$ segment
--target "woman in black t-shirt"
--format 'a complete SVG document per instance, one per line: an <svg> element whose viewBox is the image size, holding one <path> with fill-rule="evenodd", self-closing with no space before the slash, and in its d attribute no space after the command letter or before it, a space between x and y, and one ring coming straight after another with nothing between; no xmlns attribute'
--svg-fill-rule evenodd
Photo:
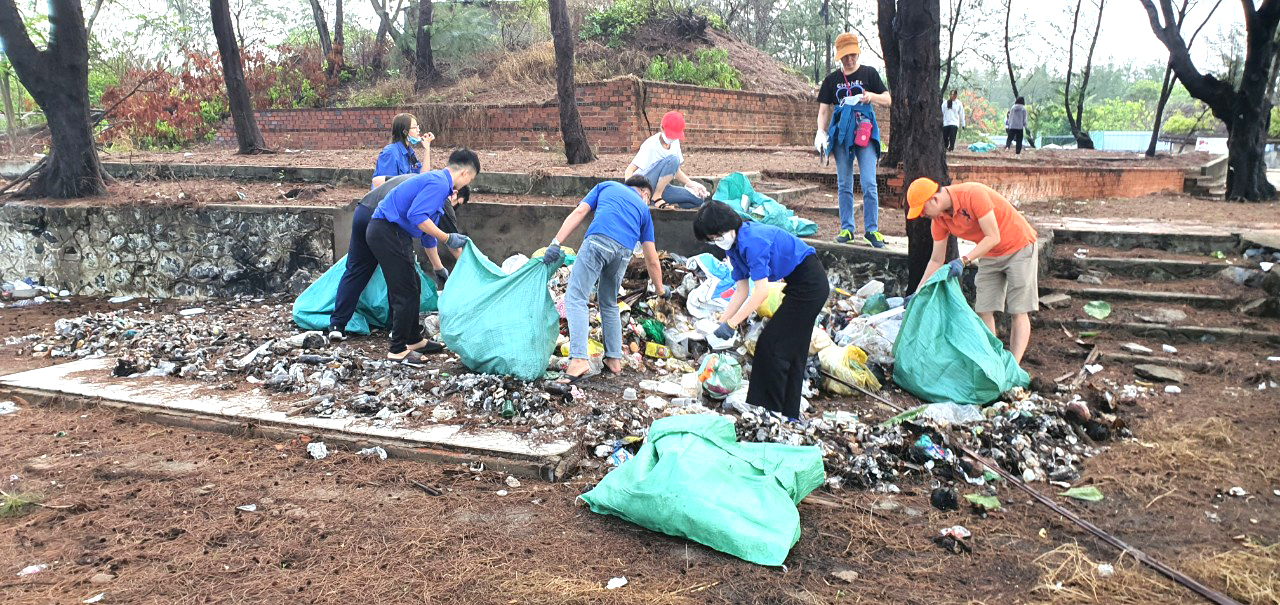
<svg viewBox="0 0 1280 605"><path fill-rule="evenodd" d="M856 157L863 193L864 238L875 248L884 248L884 239L878 230L878 193L876 181L876 164L880 150L880 137L872 104L886 107L891 104L891 97L878 71L870 66L859 65L860 49L857 37L845 31L835 39L836 54L842 65L823 80L818 96L819 106L815 146L821 154L834 154L837 167L837 185L841 229L836 239L839 244L853 242L856 227L853 211L853 163ZM855 145L853 136L838 136L836 141L830 141L829 132L836 122L847 124L864 120L870 121L872 129L870 139L863 145ZM845 113L856 112L857 116Z"/></svg>

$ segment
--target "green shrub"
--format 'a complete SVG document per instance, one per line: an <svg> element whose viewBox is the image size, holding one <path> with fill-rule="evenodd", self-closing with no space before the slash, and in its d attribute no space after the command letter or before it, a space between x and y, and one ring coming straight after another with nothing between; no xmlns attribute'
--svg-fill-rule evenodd
<svg viewBox="0 0 1280 605"><path fill-rule="evenodd" d="M620 0L610 5L588 14L580 30L580 37L585 40L598 40L613 48L620 46L623 40L632 34L635 29L645 23L651 15L649 9L638 0Z"/></svg>
<svg viewBox="0 0 1280 605"><path fill-rule="evenodd" d="M696 50L693 60L686 56L677 56L668 60L661 56L653 57L645 75L649 80L671 82L726 89L741 89L741 73L728 62L727 52L719 49L704 49Z"/></svg>

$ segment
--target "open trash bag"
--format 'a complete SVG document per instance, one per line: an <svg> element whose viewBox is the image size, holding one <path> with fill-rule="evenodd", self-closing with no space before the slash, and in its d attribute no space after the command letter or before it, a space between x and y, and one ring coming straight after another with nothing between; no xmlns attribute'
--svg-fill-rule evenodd
<svg viewBox="0 0 1280 605"><path fill-rule="evenodd" d="M735 172L728 175L720 180L714 193L712 199L726 203L743 217L779 227L796 236L809 236L817 233L818 228L815 222L795 216L793 211L777 201L754 190L746 176L739 172Z"/></svg>
<svg viewBox="0 0 1280 605"><path fill-rule="evenodd" d="M958 280L948 279L946 268L935 272L913 297L905 311L904 318L893 348L894 362L893 379L896 384L927 402L951 402L971 404L985 404L995 400L1004 392L1015 386L1028 387L1030 377L1018 365L996 336L989 331L964 298Z"/></svg>
<svg viewBox="0 0 1280 605"><path fill-rule="evenodd" d="M734 426L727 417L714 414L689 414L661 418L653 423L638 454L605 476L595 488L580 496L595 513L614 515L660 533L688 538L715 549L761 565L780 566L802 533L797 504L826 479L820 450L814 446L793 446L771 443L737 443Z"/></svg>
<svg viewBox="0 0 1280 605"><path fill-rule="evenodd" d="M293 305L292 314L293 321L303 330L327 330L335 306L338 286L345 272L346 260L345 254L319 278L298 296ZM387 326L389 311L386 283L380 266L374 273L359 298L355 312L343 331L349 333L368 334L371 327L382 328ZM427 313L437 310L437 292L435 281L427 277L415 263L421 286L419 313Z"/></svg>
<svg viewBox="0 0 1280 605"><path fill-rule="evenodd" d="M477 372L513 376L526 381L543 377L559 335L559 315L546 285L556 269L539 261L530 261L508 274L484 256L473 242L465 246L440 298L439 311L442 340L467 368Z"/></svg>

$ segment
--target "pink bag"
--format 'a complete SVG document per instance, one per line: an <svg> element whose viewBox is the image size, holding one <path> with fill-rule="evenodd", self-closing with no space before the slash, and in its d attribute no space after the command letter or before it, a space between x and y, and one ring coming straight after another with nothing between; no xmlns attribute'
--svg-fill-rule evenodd
<svg viewBox="0 0 1280 605"><path fill-rule="evenodd" d="M860 116L860 119L855 130L854 145L860 147L866 147L870 142L872 130L872 122Z"/></svg>

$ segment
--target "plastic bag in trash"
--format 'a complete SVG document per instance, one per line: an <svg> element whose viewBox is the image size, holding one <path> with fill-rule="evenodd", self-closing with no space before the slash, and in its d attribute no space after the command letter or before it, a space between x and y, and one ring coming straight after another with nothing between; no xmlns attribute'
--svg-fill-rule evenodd
<svg viewBox="0 0 1280 605"><path fill-rule="evenodd" d="M872 391L879 390L882 386L866 365L868 355L856 346L850 345L842 347L827 347L818 353L819 364L823 372L839 380L823 377L822 387L833 394L842 395L852 395L856 391L840 382L847 383Z"/></svg>
<svg viewBox="0 0 1280 605"><path fill-rule="evenodd" d="M781 282L769 282L769 295L756 311L759 316L766 318L771 318L781 303L784 296L783 291L785 284Z"/></svg>
<svg viewBox="0 0 1280 605"><path fill-rule="evenodd" d="M742 369L737 359L725 354L711 353L704 357L698 371L698 381L701 385L704 392L713 399L722 399L739 388L742 378Z"/></svg>
<svg viewBox="0 0 1280 605"><path fill-rule="evenodd" d="M530 259L523 254L516 253L503 261L500 267L504 274L509 275L525 265Z"/></svg>
<svg viewBox="0 0 1280 605"><path fill-rule="evenodd" d="M894 363L893 345L896 340L903 310L899 307L878 315L855 317L846 327L838 332L835 341L837 345L854 345L866 352L871 362L883 365Z"/></svg>

